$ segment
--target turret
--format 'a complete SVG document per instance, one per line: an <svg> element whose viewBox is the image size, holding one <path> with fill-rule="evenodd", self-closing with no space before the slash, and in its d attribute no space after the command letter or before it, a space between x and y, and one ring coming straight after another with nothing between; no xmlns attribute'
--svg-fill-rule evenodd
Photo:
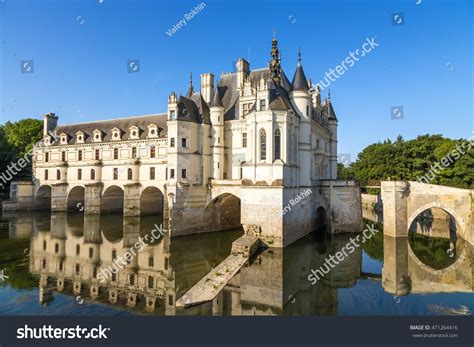
<svg viewBox="0 0 474 347"><path fill-rule="evenodd" d="M214 92L213 98L211 104L210 110L211 124L211 134L212 138L211 142L211 146L213 158L213 178L218 179L222 179L224 170L224 108L220 97L218 88L216 88Z"/></svg>
<svg viewBox="0 0 474 347"><path fill-rule="evenodd" d="M337 179L337 142L338 144L337 135L337 131L338 121L334 110L331 101L330 92L326 103L328 118L328 126L331 133L330 146L330 179Z"/></svg>
<svg viewBox="0 0 474 347"><path fill-rule="evenodd" d="M298 61L296 70L292 82L290 96L300 116L298 131L298 156L297 156L299 163L299 186L311 186L311 122L311 113L312 111L311 96L309 92L309 87L301 62L301 51L298 49Z"/></svg>

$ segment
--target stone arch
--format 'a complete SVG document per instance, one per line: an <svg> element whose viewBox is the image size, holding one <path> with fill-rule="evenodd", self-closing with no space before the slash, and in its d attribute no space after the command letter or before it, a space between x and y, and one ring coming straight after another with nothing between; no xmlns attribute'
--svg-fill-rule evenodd
<svg viewBox="0 0 474 347"><path fill-rule="evenodd" d="M140 196L140 215L155 215L159 214L162 215L164 211L164 206L165 202L164 200L164 196L161 190L155 186L148 186L143 189Z"/></svg>
<svg viewBox="0 0 474 347"><path fill-rule="evenodd" d="M234 229L241 226L241 199L237 196L231 193L222 193L210 201L206 206L204 210L204 218L207 220L212 220L212 223L216 226L216 230Z"/></svg>
<svg viewBox="0 0 474 347"><path fill-rule="evenodd" d="M460 228L458 235L466 240L466 225L464 220L454 211L450 208L441 203L437 202L431 202L420 207L413 212L411 214L407 220L407 228L410 228L411 224L412 224L416 217L426 210L436 207L441 209L453 216L456 222L459 224Z"/></svg>
<svg viewBox="0 0 474 347"><path fill-rule="evenodd" d="M68 211L79 212L83 212L85 208L85 190L83 186L74 186L69 192L67 198L67 209Z"/></svg>
<svg viewBox="0 0 474 347"><path fill-rule="evenodd" d="M105 213L123 213L124 209L124 190L118 186L112 185L105 189L102 195L100 209L102 214Z"/></svg>
<svg viewBox="0 0 474 347"><path fill-rule="evenodd" d="M49 185L41 185L35 194L35 198L33 202L33 209L38 210L50 210L51 208L52 196L52 187Z"/></svg>

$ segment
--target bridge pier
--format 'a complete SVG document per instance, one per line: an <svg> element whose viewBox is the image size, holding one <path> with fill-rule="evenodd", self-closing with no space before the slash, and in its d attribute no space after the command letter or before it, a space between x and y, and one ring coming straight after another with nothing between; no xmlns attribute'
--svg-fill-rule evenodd
<svg viewBox="0 0 474 347"><path fill-rule="evenodd" d="M408 237L407 212L407 200L409 192L409 186L408 182L392 181L381 181L381 187L383 206L384 230L384 235L395 237Z"/></svg>
<svg viewBox="0 0 474 347"><path fill-rule="evenodd" d="M395 295L407 295L411 290L411 282L409 274L408 257L408 241L407 237L395 237L384 235L384 264L382 270L382 285L384 290Z"/></svg>
<svg viewBox="0 0 474 347"><path fill-rule="evenodd" d="M124 197L123 216L140 216L140 193L141 183L131 183L124 185Z"/></svg>
<svg viewBox="0 0 474 347"><path fill-rule="evenodd" d="M101 200L103 188L103 183L99 182L97 183L87 184L85 185L84 198L85 199L84 204L85 204L84 209L85 214L99 214L101 206Z"/></svg>
<svg viewBox="0 0 474 347"><path fill-rule="evenodd" d="M66 212L67 210L67 198L68 184L66 183L61 183L53 185L52 184L51 197L51 211L54 212Z"/></svg>

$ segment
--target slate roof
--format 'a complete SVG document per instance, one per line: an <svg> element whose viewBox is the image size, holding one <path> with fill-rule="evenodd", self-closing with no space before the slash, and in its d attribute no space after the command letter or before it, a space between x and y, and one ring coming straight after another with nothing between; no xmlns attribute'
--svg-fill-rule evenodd
<svg viewBox="0 0 474 347"><path fill-rule="evenodd" d="M293 78L292 85L292 90L295 91L307 91L309 90L308 83L301 64L299 61Z"/></svg>
<svg viewBox="0 0 474 347"><path fill-rule="evenodd" d="M61 133L65 133L69 135L68 142L70 144L76 144L76 132L81 131L85 133L85 143L93 143L93 132L97 129L101 130L104 134L101 142L106 142L111 141L112 135L112 129L116 127L122 130L122 140L128 140L130 136L130 127L137 126L140 130L140 139L146 139L148 132L147 126L151 124L156 124L158 127L160 139L166 137L167 131L167 113L162 114L154 114L142 116L138 116L91 122L66 125L61 125L55 128L55 132L58 137Z"/></svg>

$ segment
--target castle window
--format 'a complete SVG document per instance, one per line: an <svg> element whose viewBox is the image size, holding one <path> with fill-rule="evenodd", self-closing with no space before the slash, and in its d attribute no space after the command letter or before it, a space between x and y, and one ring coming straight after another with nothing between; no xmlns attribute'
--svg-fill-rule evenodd
<svg viewBox="0 0 474 347"><path fill-rule="evenodd" d="M281 159L281 136L280 131L281 130L277 129L275 131L274 141L275 139L275 160L280 159Z"/></svg>
<svg viewBox="0 0 474 347"><path fill-rule="evenodd" d="M171 110L170 113L170 119L172 120L176 120L176 114L175 110Z"/></svg>
<svg viewBox="0 0 474 347"><path fill-rule="evenodd" d="M77 276L80 272L80 264L76 263L75 266L75 272Z"/></svg>
<svg viewBox="0 0 474 347"><path fill-rule="evenodd" d="M186 138L182 138L182 147L185 148L187 147L187 139Z"/></svg>
<svg viewBox="0 0 474 347"><path fill-rule="evenodd" d="M171 138L170 141L170 147L175 147L175 138Z"/></svg>
<svg viewBox="0 0 474 347"><path fill-rule="evenodd" d="M137 156L137 149L136 147L132 147L132 158L136 158Z"/></svg>
<svg viewBox="0 0 474 347"><path fill-rule="evenodd" d="M66 161L66 153L67 152L63 151L61 153L61 159L63 162Z"/></svg>
<svg viewBox="0 0 474 347"><path fill-rule="evenodd" d="M101 142L102 140L102 138L103 134L101 130L97 129L96 128L93 132L94 136L93 139L94 137L94 142Z"/></svg>
<svg viewBox="0 0 474 347"><path fill-rule="evenodd" d="M111 254L112 260L115 260L117 257L117 252L114 248L114 250L112 250L112 256Z"/></svg>
<svg viewBox="0 0 474 347"><path fill-rule="evenodd" d="M55 243L55 253L58 253L59 251L59 244L57 243Z"/></svg>
<svg viewBox="0 0 474 347"><path fill-rule="evenodd" d="M156 133L155 129L151 129L150 132L151 135L155 135Z"/></svg>
<svg viewBox="0 0 474 347"><path fill-rule="evenodd" d="M96 149L95 152L95 160L99 160L100 158L100 153L99 149Z"/></svg>
<svg viewBox="0 0 474 347"><path fill-rule="evenodd" d="M112 273L111 280L111 281L115 282L117 278L116 274L114 273Z"/></svg>
<svg viewBox="0 0 474 347"><path fill-rule="evenodd" d="M128 180L132 180L133 178L133 172L131 168L130 167L127 171L127 176Z"/></svg>
<svg viewBox="0 0 474 347"><path fill-rule="evenodd" d="M135 286L135 274L131 274L129 278L129 284L133 286L134 284Z"/></svg>
<svg viewBox="0 0 474 347"><path fill-rule="evenodd" d="M182 176L181 174L182 178L186 178L187 176L187 170L186 169L182 169Z"/></svg>
<svg viewBox="0 0 474 347"><path fill-rule="evenodd" d="M42 261L42 268L45 269L46 267L46 261L44 258Z"/></svg>
<svg viewBox="0 0 474 347"><path fill-rule="evenodd" d="M260 136L260 160L266 160L266 133L264 129L261 129L259 134Z"/></svg>
<svg viewBox="0 0 474 347"><path fill-rule="evenodd" d="M155 146L151 146L150 151L150 156L151 158L155 158L156 154L156 150Z"/></svg>
<svg viewBox="0 0 474 347"><path fill-rule="evenodd" d="M46 152L45 155L45 162L49 162L49 152Z"/></svg>
<svg viewBox="0 0 474 347"><path fill-rule="evenodd" d="M155 180L155 167L150 167L150 180Z"/></svg>
<svg viewBox="0 0 474 347"><path fill-rule="evenodd" d="M80 180L82 179L82 169L78 169L77 175L77 179Z"/></svg>
<svg viewBox="0 0 474 347"><path fill-rule="evenodd" d="M316 141L316 148L319 149L320 147L320 141L318 138Z"/></svg>
<svg viewBox="0 0 474 347"><path fill-rule="evenodd" d="M174 169L170 169L170 179L174 179L175 177L175 173Z"/></svg>
<svg viewBox="0 0 474 347"><path fill-rule="evenodd" d="M96 170L92 169L91 170L90 176L91 180L95 180L95 171Z"/></svg>
<svg viewBox="0 0 474 347"><path fill-rule="evenodd" d="M78 160L81 161L82 161L83 157L82 154L82 150L79 150L78 153Z"/></svg>
<svg viewBox="0 0 474 347"><path fill-rule="evenodd" d="M220 137L218 137L218 144L220 144Z"/></svg>
<svg viewBox="0 0 474 347"><path fill-rule="evenodd" d="M168 177L168 168L166 168L165 171L165 178L167 181Z"/></svg>
<svg viewBox="0 0 474 347"><path fill-rule="evenodd" d="M118 148L114 148L114 159L118 159L119 155Z"/></svg>
<svg viewBox="0 0 474 347"><path fill-rule="evenodd" d="M63 271L64 263L65 262L61 261L59 263L59 271Z"/></svg>
<svg viewBox="0 0 474 347"><path fill-rule="evenodd" d="M260 102L260 111L261 111L265 110L266 106L266 101L265 99L261 99Z"/></svg>
<svg viewBox="0 0 474 347"><path fill-rule="evenodd" d="M80 255L80 246L78 243L76 246L76 255Z"/></svg>
<svg viewBox="0 0 474 347"><path fill-rule="evenodd" d="M45 180L48 180L48 170L46 169L44 173L44 176Z"/></svg>
<svg viewBox="0 0 474 347"><path fill-rule="evenodd" d="M114 180L118 180L118 168L113 168L113 178Z"/></svg>
<svg viewBox="0 0 474 347"><path fill-rule="evenodd" d="M309 106L306 106L306 116L309 116Z"/></svg>
<svg viewBox="0 0 474 347"><path fill-rule="evenodd" d="M247 146L247 133L242 133L242 147L246 148Z"/></svg>
<svg viewBox="0 0 474 347"><path fill-rule="evenodd" d="M175 305L174 304L173 296L171 295L169 295L168 298L168 304L171 306Z"/></svg>
<svg viewBox="0 0 474 347"><path fill-rule="evenodd" d="M57 170L57 174L56 177L57 175L57 180L60 180L61 178L61 174L60 170Z"/></svg>
<svg viewBox="0 0 474 347"><path fill-rule="evenodd" d="M97 267L94 267L93 269L92 276L94 279L97 278Z"/></svg>
<svg viewBox="0 0 474 347"><path fill-rule="evenodd" d="M148 276L148 286L150 289L153 288L154 284L154 280L153 276Z"/></svg>
<svg viewBox="0 0 474 347"><path fill-rule="evenodd" d="M167 270L168 268L169 260L166 256L165 258L164 265L164 269Z"/></svg>
<svg viewBox="0 0 474 347"><path fill-rule="evenodd" d="M89 258L92 258L93 256L93 248L91 247L89 247Z"/></svg>
<svg viewBox="0 0 474 347"><path fill-rule="evenodd" d="M151 255L148 259L148 266L150 267L154 267L154 257L152 256Z"/></svg>
<svg viewBox="0 0 474 347"><path fill-rule="evenodd" d="M47 248L47 242L45 241L43 241L43 250L46 250Z"/></svg>

